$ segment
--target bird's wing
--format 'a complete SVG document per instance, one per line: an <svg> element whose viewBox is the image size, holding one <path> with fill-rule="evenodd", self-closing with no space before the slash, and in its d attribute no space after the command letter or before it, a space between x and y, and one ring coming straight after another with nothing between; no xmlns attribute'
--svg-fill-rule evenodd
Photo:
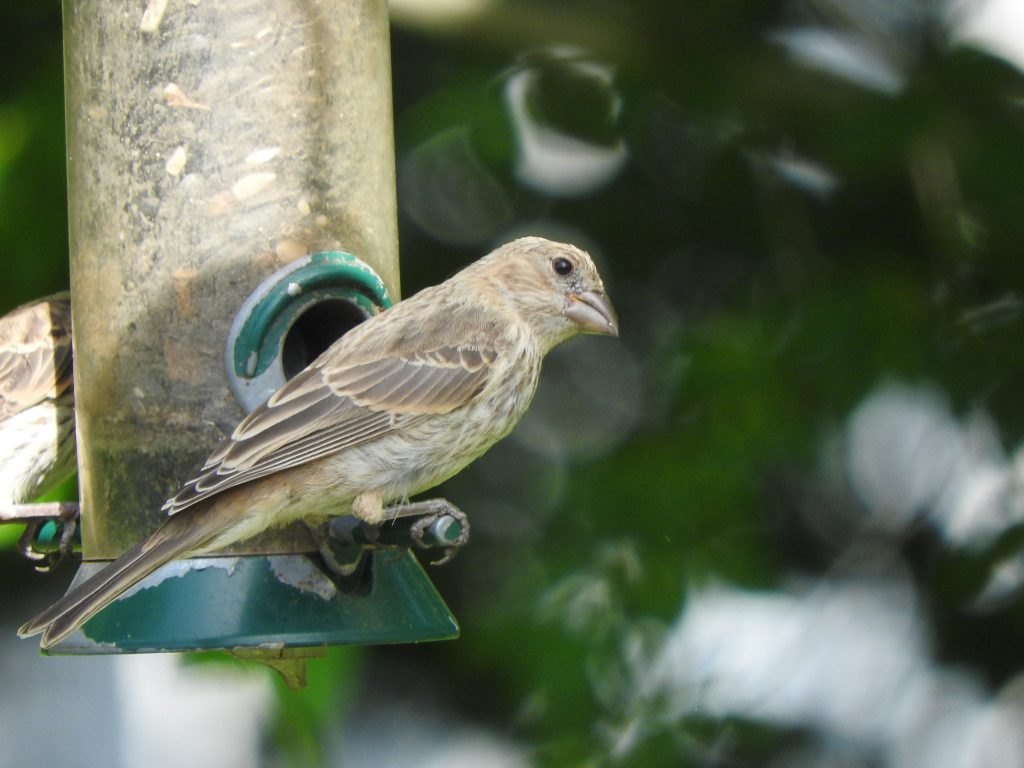
<svg viewBox="0 0 1024 768"><path fill-rule="evenodd" d="M171 514L240 484L383 437L431 415L447 413L466 403L484 388L499 352L492 348L466 343L348 363L332 359L329 353L284 385L263 405L256 409L239 424L230 438L216 449L198 475L163 506Z"/></svg>
<svg viewBox="0 0 1024 768"><path fill-rule="evenodd" d="M70 301L66 292L21 307L0 318L0 420L10 417L48 398L56 398L71 385L72 365L70 325Z"/></svg>

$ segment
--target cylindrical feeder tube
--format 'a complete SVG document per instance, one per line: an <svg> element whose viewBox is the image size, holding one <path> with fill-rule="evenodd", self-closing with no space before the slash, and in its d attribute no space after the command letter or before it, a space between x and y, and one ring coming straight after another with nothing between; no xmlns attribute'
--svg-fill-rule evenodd
<svg viewBox="0 0 1024 768"><path fill-rule="evenodd" d="M208 453L244 415L227 387L224 365L225 336L239 307L262 279L287 262L314 251L341 250L358 255L380 274L393 297L399 295L388 25L386 1L180 3L152 0L144 11L115 0L77 0L64 5L73 320L84 557L92 559L114 558L160 524L162 502L197 470ZM260 539L254 551L290 551L286 534Z"/></svg>

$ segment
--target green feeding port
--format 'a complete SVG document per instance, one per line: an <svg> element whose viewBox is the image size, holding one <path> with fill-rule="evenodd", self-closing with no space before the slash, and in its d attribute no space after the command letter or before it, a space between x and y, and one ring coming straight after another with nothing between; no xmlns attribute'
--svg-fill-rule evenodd
<svg viewBox="0 0 1024 768"><path fill-rule="evenodd" d="M406 643L456 638L460 627L414 555L404 545L402 525L381 532L382 549L358 541L351 559L360 563L352 576L335 576L323 567L308 535L282 552L211 556L174 561L157 570L48 652L57 654L132 653L223 650L279 668L291 685L302 687L304 659L329 645ZM246 411L252 410L352 326L392 305L386 288L375 271L353 255L340 252L321 252L299 259L265 279L243 304L230 330L226 348L226 367L231 388ZM76 576L76 584L103 568L103 562L85 562ZM300 672L282 670L282 664L298 664Z"/></svg>
<svg viewBox="0 0 1024 768"><path fill-rule="evenodd" d="M257 287L241 307L229 332L225 359L230 389L248 412L264 401L289 378L299 372L346 331L363 320L391 306L391 300L383 281L369 265L351 254L338 251L324 251L305 256L277 271Z"/></svg>

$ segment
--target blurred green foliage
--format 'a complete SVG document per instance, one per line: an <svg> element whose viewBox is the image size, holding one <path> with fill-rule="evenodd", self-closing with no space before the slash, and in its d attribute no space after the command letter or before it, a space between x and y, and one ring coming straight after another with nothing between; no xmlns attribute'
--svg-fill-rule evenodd
<svg viewBox="0 0 1024 768"><path fill-rule="evenodd" d="M67 213L64 150L63 82L59 4L15 2L3 11L0 39L5 61L0 76L0 257L4 273L0 285L0 311L6 311L24 301L68 287Z"/></svg>

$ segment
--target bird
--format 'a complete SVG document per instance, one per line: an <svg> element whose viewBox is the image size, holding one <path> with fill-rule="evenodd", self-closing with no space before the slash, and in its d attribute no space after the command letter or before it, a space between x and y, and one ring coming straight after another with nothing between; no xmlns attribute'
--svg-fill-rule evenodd
<svg viewBox="0 0 1024 768"><path fill-rule="evenodd" d="M316 522L347 514L376 526L384 522L413 497L455 475L510 432L528 408L537 387L543 358L553 347L581 333L619 336L619 322L594 262L585 250L539 237L523 237L500 246L441 283L426 288L352 328L242 420L210 456L201 470L163 504L169 518L150 535L20 628L22 638L42 633L41 648L54 646L141 579L172 559L215 551L294 520Z"/></svg>
<svg viewBox="0 0 1024 768"><path fill-rule="evenodd" d="M65 502L31 503L58 486L72 475L77 468L72 370L70 295L64 291L21 305L0 318L0 520L25 522L26 526L18 547L42 571L51 570L71 548L77 520L77 504ZM59 551L41 553L35 549L36 532L50 519L60 520Z"/></svg>
<svg viewBox="0 0 1024 768"><path fill-rule="evenodd" d="M0 512L28 503L52 490L74 473L76 461L70 301L69 293L64 291L27 303L0 317Z"/></svg>

